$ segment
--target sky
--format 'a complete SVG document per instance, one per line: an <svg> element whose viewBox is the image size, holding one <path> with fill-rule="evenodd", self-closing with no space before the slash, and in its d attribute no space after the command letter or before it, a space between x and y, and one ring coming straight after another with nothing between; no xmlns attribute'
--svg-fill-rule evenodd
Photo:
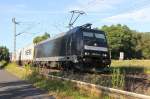
<svg viewBox="0 0 150 99"><path fill-rule="evenodd" d="M0 46L2 45L8 47L10 51L13 51L13 27L12 18L16 17L15 18L18 23L16 26L17 34L20 33L24 33L21 35L17 36L17 49L21 48L31 43L33 38L46 32L48 32L51 36L52 37L62 32L65 32L69 29L67 28L71 15L68 11L75 10L81 10L85 12L86 14L81 16L76 22L74 26L82 25L86 23L92 23L94 28L95 27L100 27L104 25L120 24L124 24L128 26L132 29L141 32L150 32L150 0L0 0Z"/></svg>

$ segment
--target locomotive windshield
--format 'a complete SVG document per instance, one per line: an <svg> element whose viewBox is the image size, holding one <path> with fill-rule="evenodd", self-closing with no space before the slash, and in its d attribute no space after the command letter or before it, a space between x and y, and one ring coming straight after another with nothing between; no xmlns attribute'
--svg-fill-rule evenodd
<svg viewBox="0 0 150 99"><path fill-rule="evenodd" d="M87 32L83 32L83 37L85 46L86 45L93 46L97 46L106 47L107 43L106 42L106 38L104 34L105 33L101 33Z"/></svg>

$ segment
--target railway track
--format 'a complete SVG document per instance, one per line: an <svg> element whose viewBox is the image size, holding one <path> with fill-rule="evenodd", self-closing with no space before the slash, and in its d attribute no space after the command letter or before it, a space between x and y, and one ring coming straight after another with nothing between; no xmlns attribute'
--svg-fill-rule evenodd
<svg viewBox="0 0 150 99"><path fill-rule="evenodd" d="M107 73L95 74L89 73L85 73L69 71L68 72L66 71L57 70L49 69L43 69L43 71L41 73L45 75L51 75L60 77L69 79L74 80L75 80L87 83L98 85L112 88L116 88L122 90L138 93L143 94L150 95L150 75L140 74L119 74ZM119 82L116 82L117 81Z"/></svg>
<svg viewBox="0 0 150 99"><path fill-rule="evenodd" d="M65 76L70 75L72 77L70 74L80 76L78 77L83 78L85 74L86 75L91 76L92 75L96 77L112 77L114 74L112 73L98 73L98 74L83 72L85 73L81 72L72 72L74 71L68 72L66 71L62 72L59 70L57 70L49 69L49 73L52 74L53 74L53 73L57 75L61 75L67 77ZM116 74L117 75L122 75L126 77L127 78L138 79L145 80L149 80L150 82L150 73L149 75L147 74L136 74L132 73L134 74L131 73L129 74Z"/></svg>
<svg viewBox="0 0 150 99"><path fill-rule="evenodd" d="M109 96L110 99L117 99L115 98L120 99L150 99L150 96L141 94L139 94L131 92L120 90L112 88L106 87L99 85L88 83L83 81L75 80L69 78L57 76L51 75L44 73L46 74L41 74L49 78L50 79L56 79L62 81L62 80L64 81L68 81L73 83L77 85L76 86L87 91L91 93L95 93L99 95L101 97L102 97L104 93L106 95Z"/></svg>
<svg viewBox="0 0 150 99"><path fill-rule="evenodd" d="M81 82L83 78L84 81L84 76L86 79L85 75L90 78L91 77L97 77L95 78L100 77L105 77L109 78L113 76L115 74L112 73L97 73L99 74L84 72L80 72L68 71L64 71L56 69L48 69L44 68L43 70L42 68L42 72L48 74L59 76L62 76L63 77L75 79L80 78ZM145 80L150 81L150 74L139 74L141 73L137 74L132 73L128 74L116 74L117 75L121 75L125 77L126 78L134 79L141 80ZM91 79L92 81L92 78Z"/></svg>

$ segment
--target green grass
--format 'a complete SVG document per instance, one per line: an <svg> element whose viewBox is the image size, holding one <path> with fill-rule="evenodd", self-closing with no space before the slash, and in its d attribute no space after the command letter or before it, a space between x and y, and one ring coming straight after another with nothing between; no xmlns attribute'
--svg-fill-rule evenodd
<svg viewBox="0 0 150 99"><path fill-rule="evenodd" d="M0 68L4 68L8 63L7 61L3 60L1 61L0 62Z"/></svg>
<svg viewBox="0 0 150 99"><path fill-rule="evenodd" d="M150 68L150 60L112 60L112 62L111 66L117 67L115 66L119 67L117 66L122 66L135 67L141 67Z"/></svg>
<svg viewBox="0 0 150 99"><path fill-rule="evenodd" d="M0 60L0 64L2 64L2 65L6 63L5 59L4 61L3 59L1 62Z"/></svg>
<svg viewBox="0 0 150 99"><path fill-rule="evenodd" d="M25 79L25 77L27 74L26 75L26 70L23 68L21 68L15 65L17 64L13 63L9 63L8 65L4 67L4 69L18 77L22 79Z"/></svg>
<svg viewBox="0 0 150 99"><path fill-rule="evenodd" d="M125 74L129 73L142 74L150 74L150 60L113 60L111 66L112 70L115 69L120 69L121 73L127 73Z"/></svg>
<svg viewBox="0 0 150 99"><path fill-rule="evenodd" d="M113 89L114 88L118 88L124 90L124 85L125 87L124 83L125 85L125 74L121 74L120 71L120 69L113 69L112 77L111 81Z"/></svg>
<svg viewBox="0 0 150 99"><path fill-rule="evenodd" d="M22 68L18 66L14 63L9 63L6 67L5 65L5 70L10 71L8 72L12 73L18 77L22 79L27 80L35 86L39 88L43 89L49 92L50 95L54 95L57 99L99 99L98 96L93 95L88 93L83 90L78 89L73 83L66 81L60 81L52 79L49 79L40 75L38 75L38 68L30 68L29 66L25 66L25 68Z"/></svg>

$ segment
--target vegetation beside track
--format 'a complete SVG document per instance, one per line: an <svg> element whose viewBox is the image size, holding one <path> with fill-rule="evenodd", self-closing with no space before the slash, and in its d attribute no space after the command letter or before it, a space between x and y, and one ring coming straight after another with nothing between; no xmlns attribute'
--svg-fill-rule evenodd
<svg viewBox="0 0 150 99"><path fill-rule="evenodd" d="M78 89L75 85L70 82L64 81L51 80L38 74L39 70L38 68L30 68L30 66L25 66L25 68L22 68L18 66L14 63L9 63L8 65L4 67L4 69L20 78L24 80L28 80L30 82L35 86L42 89L46 90L50 93L49 94L54 96L58 99L65 99L63 98L68 99L99 99L98 96L96 96L90 93L90 94L84 91L85 90Z"/></svg>
<svg viewBox="0 0 150 99"><path fill-rule="evenodd" d="M0 62L0 69L5 67L5 66L9 63L4 60L3 60L1 61Z"/></svg>
<svg viewBox="0 0 150 99"><path fill-rule="evenodd" d="M150 60L117 60L113 60L112 63L111 68L111 72L109 73L94 74L82 73L81 74L77 73L75 74L71 72L67 73L61 72L50 72L51 76L52 75L69 78L70 79L80 80L85 82L92 83L98 85L114 88L124 90L138 93L143 94L150 95L149 93L150 87L146 87L150 85L149 81L150 81L149 74L150 76Z"/></svg>
<svg viewBox="0 0 150 99"><path fill-rule="evenodd" d="M115 68L120 69L121 73L126 73L127 74L131 73L134 74L132 73L139 74L150 74L150 60L113 60L111 65L111 69L117 69Z"/></svg>

